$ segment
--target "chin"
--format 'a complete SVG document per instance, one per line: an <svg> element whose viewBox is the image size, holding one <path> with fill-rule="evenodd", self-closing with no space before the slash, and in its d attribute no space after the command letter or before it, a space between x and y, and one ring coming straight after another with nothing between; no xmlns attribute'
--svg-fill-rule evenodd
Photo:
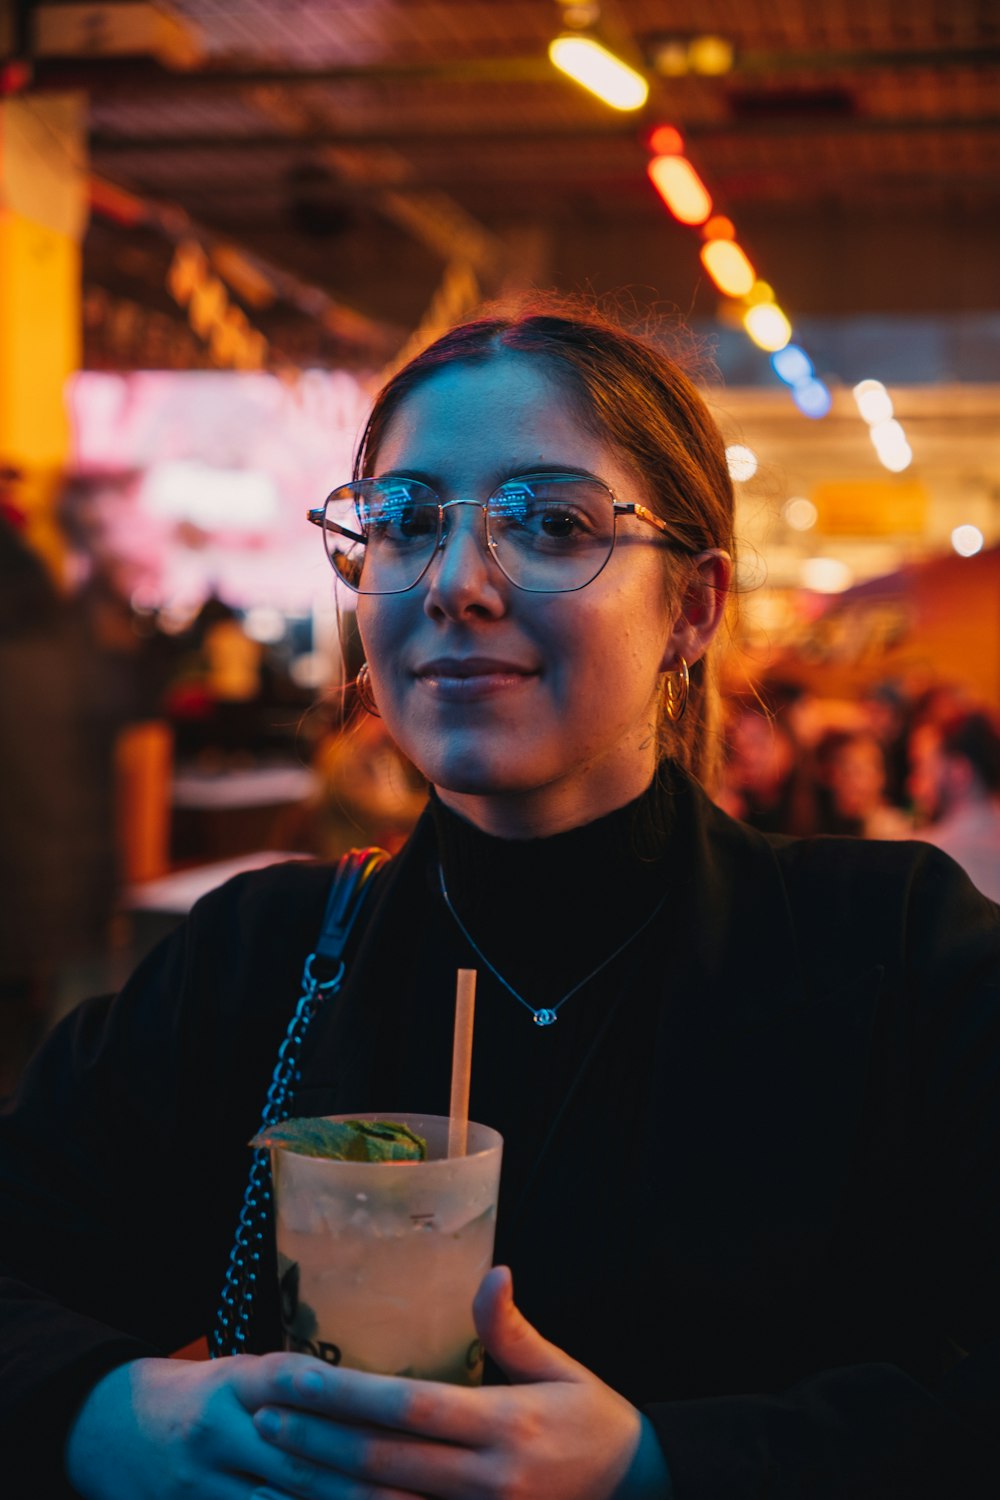
<svg viewBox="0 0 1000 1500"><path fill-rule="evenodd" d="M440 770L438 774L431 774L428 778L436 788L460 795L479 796L495 796L530 792L536 788L537 782L534 778L500 773L487 767L447 767Z"/></svg>

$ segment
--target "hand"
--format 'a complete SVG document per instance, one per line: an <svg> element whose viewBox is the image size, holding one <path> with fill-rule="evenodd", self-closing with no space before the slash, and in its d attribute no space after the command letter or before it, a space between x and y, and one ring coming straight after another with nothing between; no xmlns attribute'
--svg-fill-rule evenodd
<svg viewBox="0 0 1000 1500"><path fill-rule="evenodd" d="M638 1410L574 1360L541 1337L514 1306L509 1270L496 1267L483 1281L473 1307L477 1329L487 1349L513 1385L475 1389L364 1374L304 1359L278 1376L280 1406L261 1403L253 1422L269 1443L304 1463L300 1487L286 1485L272 1493L337 1500L411 1500L415 1496L448 1500L607 1500L627 1479L639 1452L642 1423ZM665 1495L670 1487L664 1462L656 1444L653 1469ZM643 1444L642 1463L649 1460L648 1444Z"/></svg>
<svg viewBox="0 0 1000 1500"><path fill-rule="evenodd" d="M295 1354L272 1354L261 1357L241 1356L206 1363L147 1358L118 1367L98 1382L84 1402L66 1439L66 1474L73 1488L87 1500L165 1500L195 1496L200 1500L247 1500L255 1486L271 1485L296 1495L302 1466L263 1440L253 1423L253 1412L261 1403L284 1400L293 1375L304 1364L319 1364Z"/></svg>

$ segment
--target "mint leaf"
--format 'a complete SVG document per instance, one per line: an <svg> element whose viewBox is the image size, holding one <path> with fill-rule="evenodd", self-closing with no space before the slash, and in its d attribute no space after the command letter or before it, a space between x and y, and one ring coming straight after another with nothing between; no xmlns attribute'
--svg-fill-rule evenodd
<svg viewBox="0 0 1000 1500"><path fill-rule="evenodd" d="M249 1143L256 1148L279 1148L303 1155L343 1161L380 1161L425 1160L427 1156L426 1141L398 1122L352 1120L338 1123L319 1117L289 1119L261 1130Z"/></svg>

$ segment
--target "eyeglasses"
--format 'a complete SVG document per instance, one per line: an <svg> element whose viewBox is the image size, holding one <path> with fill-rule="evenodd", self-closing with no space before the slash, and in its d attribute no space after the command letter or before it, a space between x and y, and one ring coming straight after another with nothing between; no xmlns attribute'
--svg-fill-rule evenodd
<svg viewBox="0 0 1000 1500"><path fill-rule="evenodd" d="M369 595L404 593L417 585L448 538L448 512L460 505L475 505L483 511L486 544L491 557L510 582L522 590L544 593L574 592L590 584L606 566L616 542L618 516L633 515L657 529L679 551L666 524L642 504L621 502L604 482L592 476L564 473L528 474L506 481L484 502L462 499L445 502L424 482L404 477L365 478L334 489L322 507L308 511L308 521L322 528L327 554L337 576L355 593Z"/></svg>

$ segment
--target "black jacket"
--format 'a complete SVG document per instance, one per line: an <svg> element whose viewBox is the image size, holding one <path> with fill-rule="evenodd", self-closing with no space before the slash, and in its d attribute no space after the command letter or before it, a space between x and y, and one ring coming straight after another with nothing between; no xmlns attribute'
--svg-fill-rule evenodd
<svg viewBox="0 0 1000 1500"><path fill-rule="evenodd" d="M518 1302L544 1333L646 1409L662 1438L678 1500L996 1496L1000 1479L1000 911L929 845L768 839L727 818L690 785L678 797L674 837L686 873L600 1026L544 1139L521 1144L501 1197L498 1257L512 1265ZM116 999L91 1002L58 1029L0 1127L3 1186L0 1399L7 1456L42 1443L56 1477L63 1436L76 1404L100 1375L126 1358L178 1348L207 1329L217 1300L265 1090L321 917L330 871L303 863L241 877L199 903L186 925L146 962ZM378 883L340 1000L313 1025L296 1107L300 1113L401 1109L446 1112L454 968L469 958L443 914L435 882L434 828L427 817ZM494 1124L501 1096L482 1048L497 1048L486 1008L474 1066L473 1116ZM273 1295L265 1291L255 1332L258 1347L278 1347ZM500 1127L517 1134L516 1107Z"/></svg>

